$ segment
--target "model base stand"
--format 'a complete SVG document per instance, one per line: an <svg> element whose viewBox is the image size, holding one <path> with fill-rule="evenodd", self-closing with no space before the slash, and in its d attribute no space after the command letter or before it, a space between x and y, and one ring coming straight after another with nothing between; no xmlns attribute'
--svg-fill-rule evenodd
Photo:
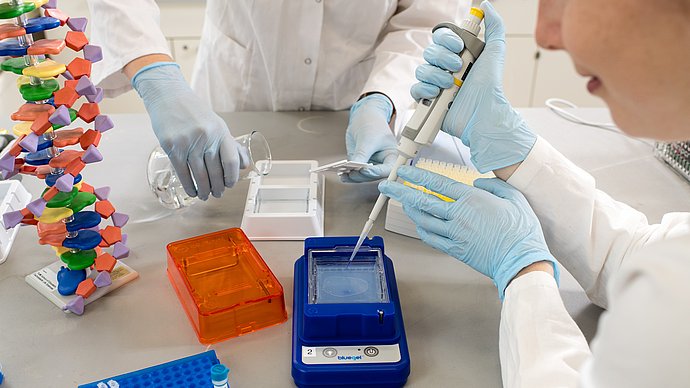
<svg viewBox="0 0 690 388"><path fill-rule="evenodd" d="M318 162L313 160L277 161L273 160L270 174L263 176L256 176L251 179L242 221L241 227L250 240L303 240L308 237L316 236L321 237L324 232L324 210L323 206L324 190L324 177L312 171L318 167Z"/></svg>
<svg viewBox="0 0 690 388"><path fill-rule="evenodd" d="M173 388L208 388L213 386L211 380L211 367L220 363L213 349L199 354L143 369L85 384L79 385L78 388L111 388L118 387L122 388L145 387L156 388L160 387Z"/></svg>
<svg viewBox="0 0 690 388"><path fill-rule="evenodd" d="M39 244L50 246L63 264L57 274L57 291L64 296L74 295L64 309L81 316L87 299L100 289L110 287L112 283L111 273L119 260L130 255L122 228L128 222L129 216L118 212L108 199L110 187L95 188L84 181L81 173L87 165L102 161L103 157L98 148L103 133L114 127L112 120L100 112L99 103L103 97L103 90L95 86L90 80L92 65L103 58L101 48L90 43L84 32L88 22L86 18L69 16L57 9L57 0L13 0L0 4L0 19L10 20L0 25L0 57L11 57L0 64L1 70L19 75L17 86L26 103L10 116L17 123L12 130L17 139L0 157L0 170L3 179L19 174L37 177L45 182L46 189L23 208L5 212L1 218L4 229L9 230L21 224L36 226ZM43 39L34 41L33 34L58 28L66 25L69 29L63 39ZM61 54L66 47L78 55L67 64L59 63L45 56ZM29 19L27 15L38 9L40 17ZM109 220L111 225L101 226L102 220Z"/></svg>
<svg viewBox="0 0 690 388"><path fill-rule="evenodd" d="M65 296L59 293L58 286L57 276L62 267L61 262L56 262L26 276L25 281L54 304L66 313L71 313L67 306L78 296L72 295ZM89 298L85 300L85 304L87 305L138 277L138 273L122 261L118 261L111 272L111 278L112 284L108 287L102 287L97 289ZM94 280L98 276L96 271L92 271L88 276Z"/></svg>

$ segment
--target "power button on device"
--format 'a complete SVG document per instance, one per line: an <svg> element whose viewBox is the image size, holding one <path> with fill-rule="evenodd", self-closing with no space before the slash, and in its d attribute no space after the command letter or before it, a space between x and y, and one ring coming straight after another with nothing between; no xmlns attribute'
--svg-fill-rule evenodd
<svg viewBox="0 0 690 388"><path fill-rule="evenodd" d="M379 354L379 350L375 347L373 347L369 346L371 347L366 347L363 352L366 356L370 357L374 357L378 355Z"/></svg>
<svg viewBox="0 0 690 388"><path fill-rule="evenodd" d="M323 351L323 355L328 358L332 358L336 356L338 352L337 351L336 349L332 348L325 348Z"/></svg>

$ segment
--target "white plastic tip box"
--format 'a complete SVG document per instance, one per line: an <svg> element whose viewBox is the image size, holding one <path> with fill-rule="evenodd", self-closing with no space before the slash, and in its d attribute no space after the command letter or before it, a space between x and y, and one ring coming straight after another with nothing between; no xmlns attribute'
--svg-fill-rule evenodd
<svg viewBox="0 0 690 388"><path fill-rule="evenodd" d="M19 181L11 180L7 181L0 181L0 224L2 224L0 227L0 264L5 262L9 254L10 250L19 228L19 226L6 230L2 221L2 215L8 212L17 211L23 209L31 201L31 196Z"/></svg>

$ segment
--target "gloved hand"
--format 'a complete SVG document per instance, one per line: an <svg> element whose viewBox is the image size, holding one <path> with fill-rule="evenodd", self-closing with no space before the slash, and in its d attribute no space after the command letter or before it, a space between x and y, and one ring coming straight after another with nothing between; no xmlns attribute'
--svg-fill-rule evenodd
<svg viewBox="0 0 690 388"><path fill-rule="evenodd" d="M553 263L555 279L559 278L558 266L547 247L539 221L523 195L507 183L499 179L477 179L472 187L431 172L407 166L398 168L399 178L414 184L421 185L434 192L453 198L456 202L446 202L434 196L396 182L384 181L379 184L379 190L384 194L402 203L404 211L416 224L418 233L425 243L458 259L493 280L499 291L499 297L503 299L505 288L518 272L534 262L545 261Z"/></svg>
<svg viewBox="0 0 690 388"><path fill-rule="evenodd" d="M246 161L240 151L240 147L233 137L224 121L205 103L193 92L184 79L177 64L169 62L159 62L144 67L133 77L132 84L143 100L150 117L153 128L161 146L168 156L187 194L206 200L211 192L214 197L221 197L225 187L231 187L238 181L239 169L246 165Z"/></svg>
<svg viewBox="0 0 690 388"><path fill-rule="evenodd" d="M364 168L341 175L341 180L345 182L366 182L385 178L389 175L397 157L397 142L388 124L393 112L393 107L389 99L382 94L375 93L367 96L358 101L351 107L349 121L346 133L346 145L348 160L374 164L374 166Z"/></svg>
<svg viewBox="0 0 690 388"><path fill-rule="evenodd" d="M480 5L485 12L486 45L459 91L442 125L442 130L461 139L464 144L470 148L472 163L483 173L512 165L524 161L536 141L536 136L521 117L512 107L504 95L502 86L505 51L505 33L502 19L489 2L485 1ZM415 100L435 98L439 93L439 88L449 88L453 83L453 76L444 70L456 71L460 69L457 55L463 48L463 41L451 30L443 28L434 32L432 37L434 43L424 51L424 58L430 63L417 67L416 76L421 82L412 86L411 93Z"/></svg>

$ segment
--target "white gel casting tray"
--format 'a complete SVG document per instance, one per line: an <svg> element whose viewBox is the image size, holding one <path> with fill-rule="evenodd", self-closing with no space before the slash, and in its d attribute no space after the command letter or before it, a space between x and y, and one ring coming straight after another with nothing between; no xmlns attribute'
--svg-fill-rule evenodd
<svg viewBox="0 0 690 388"><path fill-rule="evenodd" d="M256 176L251 179L242 221L241 228L251 240L303 240L307 237L322 237L324 232L324 212L323 208L324 188L324 177L310 170L318 168L318 162L313 160L278 161L274 160L269 174L265 176Z"/></svg>

